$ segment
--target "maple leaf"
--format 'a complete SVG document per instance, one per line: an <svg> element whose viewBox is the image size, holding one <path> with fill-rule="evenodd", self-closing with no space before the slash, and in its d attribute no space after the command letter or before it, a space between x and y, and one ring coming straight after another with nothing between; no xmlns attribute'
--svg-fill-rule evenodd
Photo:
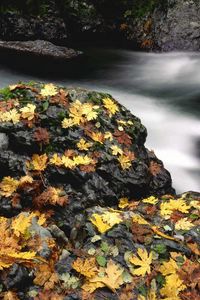
<svg viewBox="0 0 200 300"><path fill-rule="evenodd" d="M119 107L118 106L112 99L108 98L104 98L103 101L103 105L107 110L109 113L109 115L110 117L115 114L119 111Z"/></svg>
<svg viewBox="0 0 200 300"><path fill-rule="evenodd" d="M92 258L85 259L77 258L72 264L73 269L74 269L79 273L88 278L95 276L98 270L96 264L96 260L93 256Z"/></svg>
<svg viewBox="0 0 200 300"><path fill-rule="evenodd" d="M25 235L25 234L30 226L31 226L31 224L33 216L31 215L27 216L26 214L22 213L21 213L12 221L12 225L11 227L13 230L14 234L18 237L20 237L20 235Z"/></svg>
<svg viewBox="0 0 200 300"><path fill-rule="evenodd" d="M63 165L63 162L60 156L56 153L54 154L53 155L50 159L49 163L54 165L59 166Z"/></svg>
<svg viewBox="0 0 200 300"><path fill-rule="evenodd" d="M52 103L57 103L61 105L66 108L69 106L68 93L69 92L67 92L62 89L60 89L58 93L55 96L51 97L49 102Z"/></svg>
<svg viewBox="0 0 200 300"><path fill-rule="evenodd" d="M116 264L111 260L109 260L105 269L105 276L100 277L98 276L97 275L89 279L89 282L95 284L95 288L97 288L98 286L96 287L96 283L101 283L105 286L107 287L114 292L124 283L123 280L122 275L124 271L124 270L120 265Z"/></svg>
<svg viewBox="0 0 200 300"><path fill-rule="evenodd" d="M13 122L13 124L15 124L19 122L20 122L20 115L16 109L14 109L16 108L12 109L9 111L7 111L3 113L1 113L0 118L0 122Z"/></svg>
<svg viewBox="0 0 200 300"><path fill-rule="evenodd" d="M111 132L107 131L106 133L105 131L104 138L105 139L106 139L110 141L113 141L113 136Z"/></svg>
<svg viewBox="0 0 200 300"><path fill-rule="evenodd" d="M150 240L151 236L152 236L152 232L150 228L149 228L145 225L141 225L137 223L133 223L132 228L131 226L131 230L133 234L133 240L136 242L145 243L146 240Z"/></svg>
<svg viewBox="0 0 200 300"><path fill-rule="evenodd" d="M153 197L155 196L151 196L142 200L143 203L148 203L154 205L158 203L158 198Z"/></svg>
<svg viewBox="0 0 200 300"><path fill-rule="evenodd" d="M168 275L172 274L176 274L176 273L178 269L178 267L176 261L174 259L170 258L170 260L166 262L163 262L159 269L159 272L165 276Z"/></svg>
<svg viewBox="0 0 200 300"><path fill-rule="evenodd" d="M91 137L93 141L98 142L102 144L104 143L104 134L100 132L91 132L93 133L89 136Z"/></svg>
<svg viewBox="0 0 200 300"><path fill-rule="evenodd" d="M41 155L35 154L32 156L32 160L28 162L26 162L26 167L27 165L28 169L36 171L43 171L45 170L47 166L47 162L48 158L46 154Z"/></svg>
<svg viewBox="0 0 200 300"><path fill-rule="evenodd" d="M94 106L90 103L84 103L82 106L82 114L85 115L85 116L87 120L88 121L95 120L97 118L98 114L99 113L95 110L99 109L99 106Z"/></svg>
<svg viewBox="0 0 200 300"><path fill-rule="evenodd" d="M112 155L117 156L118 154L122 155L123 153L122 149L116 145L112 145L110 148L112 151Z"/></svg>
<svg viewBox="0 0 200 300"><path fill-rule="evenodd" d="M95 161L87 155L81 156L80 155L75 157L74 156L73 160L75 164L75 165L79 166L77 165L88 165L94 163L95 163Z"/></svg>
<svg viewBox="0 0 200 300"><path fill-rule="evenodd" d="M68 203L68 198L65 194L63 190L57 188L51 187L50 187L47 189L38 196L34 198L34 203L39 207L41 207L47 205L58 205L63 206Z"/></svg>
<svg viewBox="0 0 200 300"><path fill-rule="evenodd" d="M44 286L44 290L49 290L53 289L56 283L58 283L59 279L57 274L55 272L53 267L50 262L49 264L44 264L38 265L38 269L36 271L35 275L34 284L41 286Z"/></svg>
<svg viewBox="0 0 200 300"><path fill-rule="evenodd" d="M78 124L73 120L75 119L69 118L64 118L62 122L62 128L66 129L67 128L73 127L74 126Z"/></svg>
<svg viewBox="0 0 200 300"><path fill-rule="evenodd" d="M5 292L3 296L3 300L20 300L18 296L16 295L18 294L12 291L7 291L9 292Z"/></svg>
<svg viewBox="0 0 200 300"><path fill-rule="evenodd" d="M186 286L184 285L182 280L181 280L177 274L174 273L165 277L166 282L164 286L164 287L161 288L160 293L162 297L164 297L165 300L180 300L179 293L185 289L186 289Z"/></svg>
<svg viewBox="0 0 200 300"><path fill-rule="evenodd" d="M136 223L143 225L149 225L149 224L144 218L137 214L134 214L132 218L132 220L135 224Z"/></svg>
<svg viewBox="0 0 200 300"><path fill-rule="evenodd" d="M119 205L118 203L119 208L123 209L129 206L129 203L128 198L120 198L119 201Z"/></svg>
<svg viewBox="0 0 200 300"><path fill-rule="evenodd" d="M192 289L198 288L199 290L200 288L200 264L197 262L189 261L191 260L187 259L186 260L182 266L178 271L178 273L179 277L183 280L186 285Z"/></svg>
<svg viewBox="0 0 200 300"><path fill-rule="evenodd" d="M95 214L93 214L91 218L90 217L90 221L93 222L91 223L95 225L100 233L104 233L110 229L111 228L113 227L107 224L108 223L103 222L101 215Z"/></svg>
<svg viewBox="0 0 200 300"><path fill-rule="evenodd" d="M69 158L70 157L68 157L64 155L63 155L61 159L62 161L62 163L66 168L73 169L76 167L76 164L74 160Z"/></svg>
<svg viewBox="0 0 200 300"><path fill-rule="evenodd" d="M155 176L159 174L162 168L162 165L154 161L150 161L150 165L149 170L152 175Z"/></svg>
<svg viewBox="0 0 200 300"><path fill-rule="evenodd" d="M121 216L120 218L120 213L114 212L110 212L108 211L101 215L103 221L107 223L112 227L117 224L121 223L122 221Z"/></svg>
<svg viewBox="0 0 200 300"><path fill-rule="evenodd" d="M137 266L138 267L132 270L131 271L132 274L138 276L144 276L147 274L145 273L150 274L151 270L151 268L150 266L152 262L152 253L151 251L149 255L146 249L138 248L137 253L138 256L134 255L133 256L129 258L129 262L135 266Z"/></svg>
<svg viewBox="0 0 200 300"><path fill-rule="evenodd" d="M34 120L35 114L36 105L32 104L28 103L30 104L26 104L28 105L20 109L21 115L21 117L24 119L28 119L26 120L31 121L33 118Z"/></svg>
<svg viewBox="0 0 200 300"><path fill-rule="evenodd" d="M82 151L88 151L90 147L92 147L93 144L85 141L84 139L80 139L80 140L77 144L78 149Z"/></svg>
<svg viewBox="0 0 200 300"><path fill-rule="evenodd" d="M86 292L91 293L92 293L98 288L106 287L105 286L105 284L101 282L97 281L95 282L87 282L83 284L81 288Z"/></svg>
<svg viewBox="0 0 200 300"><path fill-rule="evenodd" d="M80 166L80 170L87 173L94 172L96 171L95 165L93 164L88 164L90 165L87 165L83 166L85 165Z"/></svg>
<svg viewBox="0 0 200 300"><path fill-rule="evenodd" d="M40 127L36 128L36 129L33 136L36 141L43 144L49 144L49 140L50 136L49 133L46 128L43 128Z"/></svg>
<svg viewBox="0 0 200 300"><path fill-rule="evenodd" d="M173 212L173 211L177 210L183 213L188 213L191 207L191 206L186 204L185 200L181 198L177 199L171 199L168 201L161 203L160 208L160 212L161 216L165 217L165 219L170 218L170 217Z"/></svg>
<svg viewBox="0 0 200 300"><path fill-rule="evenodd" d="M7 197L10 197L17 189L19 185L19 181L9 176L8 177L4 177L1 183L0 184L0 195Z"/></svg>
<svg viewBox="0 0 200 300"><path fill-rule="evenodd" d="M42 88L40 93L43 97L54 96L57 94L57 88L54 84L50 83L49 84L45 84L43 90Z"/></svg>
<svg viewBox="0 0 200 300"><path fill-rule="evenodd" d="M113 134L114 136L117 140L119 144L123 144L127 146L130 146L132 143L132 138L124 131L115 130L114 134Z"/></svg>
<svg viewBox="0 0 200 300"><path fill-rule="evenodd" d="M187 218L184 218L180 219L180 220L176 222L175 227L176 230L189 230L195 226L195 225L190 222Z"/></svg>

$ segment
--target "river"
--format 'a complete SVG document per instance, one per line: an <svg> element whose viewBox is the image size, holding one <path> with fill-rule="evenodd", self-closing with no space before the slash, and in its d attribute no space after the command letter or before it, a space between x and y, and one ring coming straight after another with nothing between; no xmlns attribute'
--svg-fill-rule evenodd
<svg viewBox="0 0 200 300"><path fill-rule="evenodd" d="M65 85L86 87L91 89L104 91L110 93L120 102L132 111L132 113L140 117L143 123L148 129L147 147L154 150L158 157L164 162L165 166L171 173L173 180L173 185L179 193L190 190L196 191L200 191L200 118L200 54L196 53L178 53L162 54L135 52L127 50L114 49L90 48L84 49L86 55L84 61L74 68L72 75L55 75L53 71L42 76L27 74L23 72L15 70L9 67L0 66L0 86L2 87L19 81L38 80ZM40 66L37 71L44 67Z"/></svg>

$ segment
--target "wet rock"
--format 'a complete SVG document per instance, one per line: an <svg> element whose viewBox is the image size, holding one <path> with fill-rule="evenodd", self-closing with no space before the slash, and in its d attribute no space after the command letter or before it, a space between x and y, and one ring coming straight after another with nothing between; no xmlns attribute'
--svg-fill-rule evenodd
<svg viewBox="0 0 200 300"><path fill-rule="evenodd" d="M23 54L27 55L38 56L41 58L49 58L57 60L61 60L64 61L72 59L80 55L82 53L79 51L75 51L75 50L64 47L58 46L55 45L50 42L42 40L37 40L33 41L0 41L0 51L12 51L18 53L19 55L23 55Z"/></svg>

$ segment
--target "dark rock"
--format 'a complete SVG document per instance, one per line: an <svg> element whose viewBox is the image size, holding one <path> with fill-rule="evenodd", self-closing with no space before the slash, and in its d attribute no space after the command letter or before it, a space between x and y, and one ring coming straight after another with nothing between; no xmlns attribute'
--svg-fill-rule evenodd
<svg viewBox="0 0 200 300"><path fill-rule="evenodd" d="M80 51L75 51L75 50L64 47L58 46L55 45L50 42L42 40L38 40L34 41L0 41L0 51L13 51L17 53L19 54L17 55L27 55L38 56L41 58L46 58L65 61L70 60L82 54Z"/></svg>

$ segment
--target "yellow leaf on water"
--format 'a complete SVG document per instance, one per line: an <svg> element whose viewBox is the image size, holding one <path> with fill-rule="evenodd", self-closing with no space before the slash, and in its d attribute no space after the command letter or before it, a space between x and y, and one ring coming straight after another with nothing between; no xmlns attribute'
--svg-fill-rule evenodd
<svg viewBox="0 0 200 300"><path fill-rule="evenodd" d="M40 94L44 97L50 96L54 96L58 93L57 88L54 84L50 83L49 84L45 84L44 88L42 89L41 90Z"/></svg>
<svg viewBox="0 0 200 300"><path fill-rule="evenodd" d="M144 276L147 274L145 273L150 274L151 270L151 268L150 266L152 262L152 253L151 251L149 255L146 249L138 248L137 255L139 256L133 255L133 256L129 258L130 263L138 267L131 271L132 274L138 276Z"/></svg>

